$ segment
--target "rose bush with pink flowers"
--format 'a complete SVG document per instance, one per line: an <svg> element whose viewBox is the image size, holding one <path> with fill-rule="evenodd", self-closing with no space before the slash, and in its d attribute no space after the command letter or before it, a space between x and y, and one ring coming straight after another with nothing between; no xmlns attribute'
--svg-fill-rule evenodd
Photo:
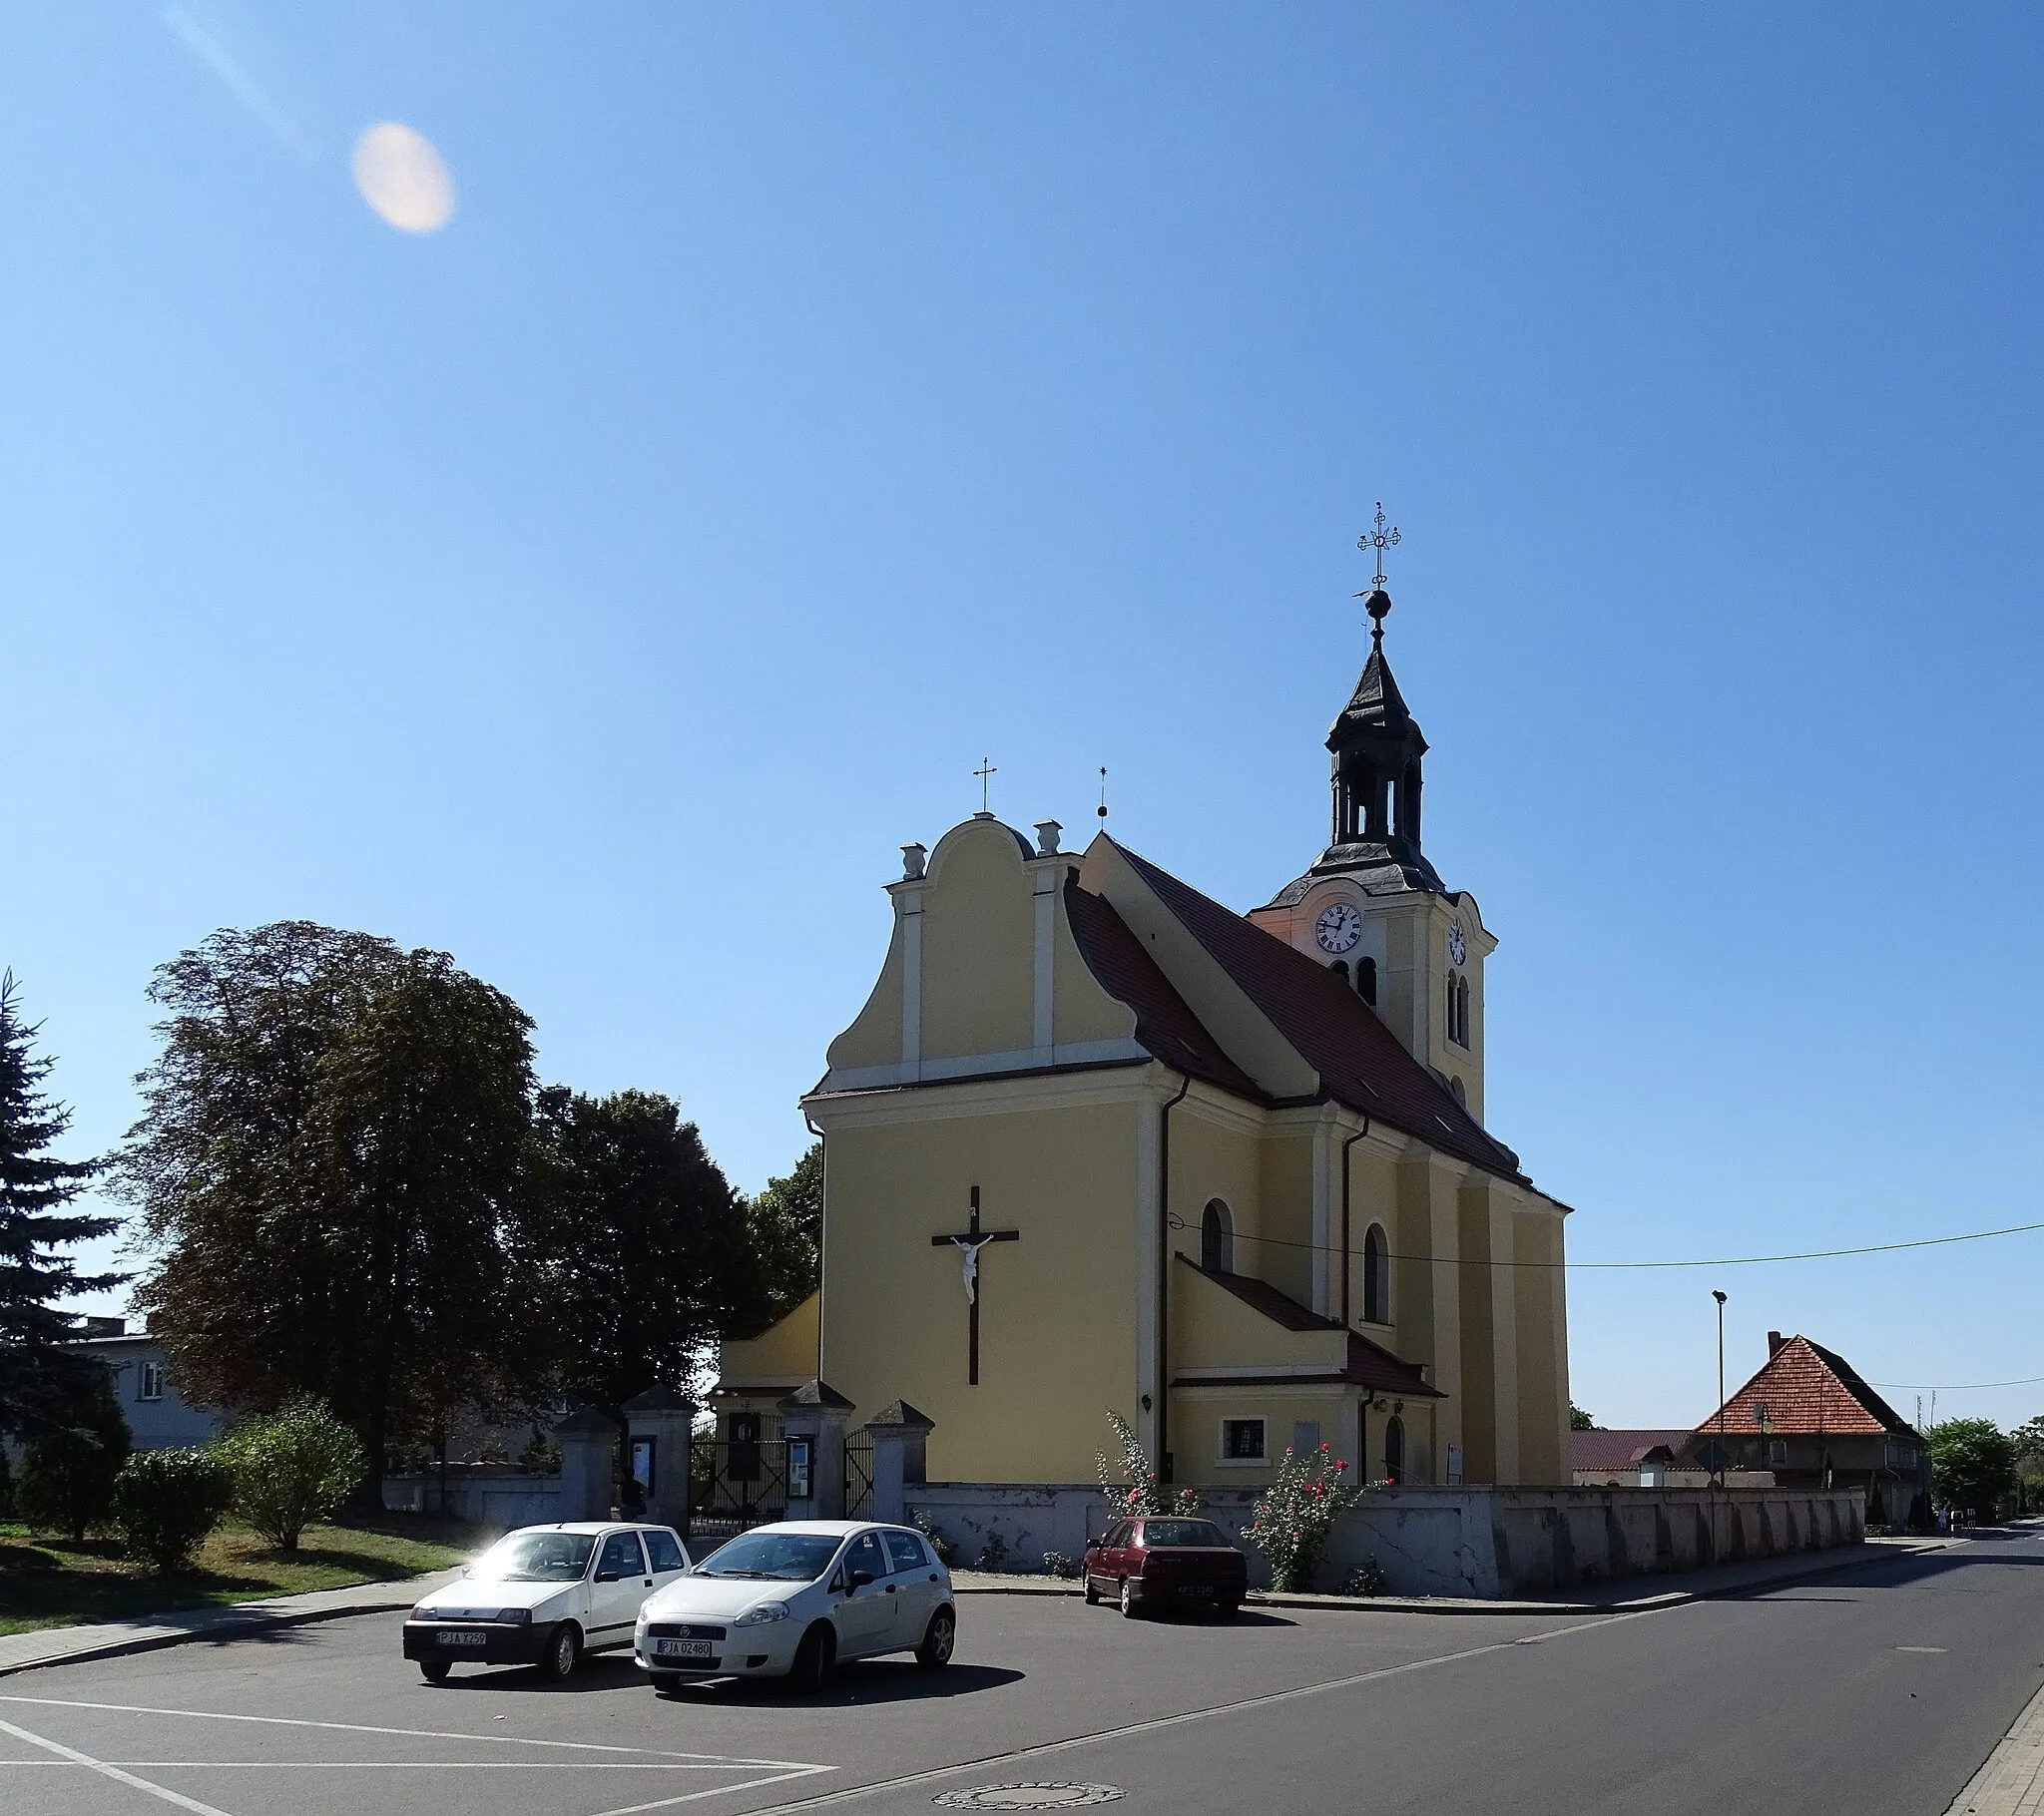
<svg viewBox="0 0 2044 1816"><path fill-rule="evenodd" d="M1333 1522L1360 1502L1360 1491L1344 1479L1345 1462L1334 1457L1329 1446L1323 1445L1302 1457L1288 1447L1277 1466L1276 1479L1255 1505L1253 1519L1243 1532L1244 1540L1264 1554L1271 1563L1274 1589L1287 1593L1310 1589Z"/></svg>

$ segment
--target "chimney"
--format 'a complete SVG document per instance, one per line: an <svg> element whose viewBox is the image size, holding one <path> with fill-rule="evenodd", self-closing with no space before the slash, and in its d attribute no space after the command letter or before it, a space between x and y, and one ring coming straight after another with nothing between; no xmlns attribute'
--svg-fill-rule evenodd
<svg viewBox="0 0 2044 1816"><path fill-rule="evenodd" d="M1769 1355L1771 1360L1783 1347L1785 1340L1781 1332L1777 1330L1772 1330L1768 1332Z"/></svg>

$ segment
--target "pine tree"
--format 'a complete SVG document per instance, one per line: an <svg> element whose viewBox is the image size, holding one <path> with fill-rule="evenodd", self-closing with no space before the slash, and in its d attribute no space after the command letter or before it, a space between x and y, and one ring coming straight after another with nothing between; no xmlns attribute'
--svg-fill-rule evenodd
<svg viewBox="0 0 2044 1816"><path fill-rule="evenodd" d="M71 1115L40 1089L55 1062L33 1056L32 1046L41 1028L22 1023L12 971L0 976L0 1431L32 1436L65 1416L66 1402L78 1393L86 1364L65 1346L76 1334L76 1317L58 1308L57 1300L118 1285L124 1275L81 1275L67 1249L119 1227L116 1217L70 1214L66 1209L102 1168L101 1160L66 1161L52 1157L47 1150L68 1129Z"/></svg>

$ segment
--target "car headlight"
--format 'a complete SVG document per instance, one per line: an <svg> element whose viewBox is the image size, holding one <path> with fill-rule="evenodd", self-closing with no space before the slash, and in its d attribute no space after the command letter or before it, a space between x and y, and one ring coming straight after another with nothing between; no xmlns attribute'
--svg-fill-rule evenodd
<svg viewBox="0 0 2044 1816"><path fill-rule="evenodd" d="M496 1617L499 1621L514 1624L530 1624L533 1618L533 1610L529 1607L508 1607L497 1610Z"/></svg>
<svg viewBox="0 0 2044 1816"><path fill-rule="evenodd" d="M426 1620L438 1617L435 1609L425 1603L420 1603L413 1607L408 1617L413 1620Z"/></svg>
<svg viewBox="0 0 2044 1816"><path fill-rule="evenodd" d="M784 1602L768 1600L758 1603L738 1615L731 1624L735 1626L744 1627L779 1621L788 1618L789 1610Z"/></svg>

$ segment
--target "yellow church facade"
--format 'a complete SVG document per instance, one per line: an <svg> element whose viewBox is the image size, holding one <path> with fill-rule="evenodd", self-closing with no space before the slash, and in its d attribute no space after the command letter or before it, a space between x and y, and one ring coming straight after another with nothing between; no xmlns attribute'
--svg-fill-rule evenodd
<svg viewBox="0 0 2044 1816"><path fill-rule="evenodd" d="M1417 1484L1568 1484L1564 1206L1541 1192L1483 1126L1483 966L1495 944L1469 894L1445 890L1419 848L1421 738L1382 658L1382 592L1370 662L1332 733L1332 840L1315 865L1263 906L1239 915L1103 833L1081 854L1063 851L1053 821L1028 838L985 812L902 854L890 943L874 989L802 1106L825 1142L821 1292L761 1338L723 1346L719 1405L769 1411L796 1382L815 1379L853 1406L853 1425L900 1401L931 1420L926 1467L933 1482L1084 1483L1113 1442L1107 1412L1126 1417L1170 1481L1220 1488L1260 1486L1287 1447L1332 1446L1359 1479Z"/></svg>

